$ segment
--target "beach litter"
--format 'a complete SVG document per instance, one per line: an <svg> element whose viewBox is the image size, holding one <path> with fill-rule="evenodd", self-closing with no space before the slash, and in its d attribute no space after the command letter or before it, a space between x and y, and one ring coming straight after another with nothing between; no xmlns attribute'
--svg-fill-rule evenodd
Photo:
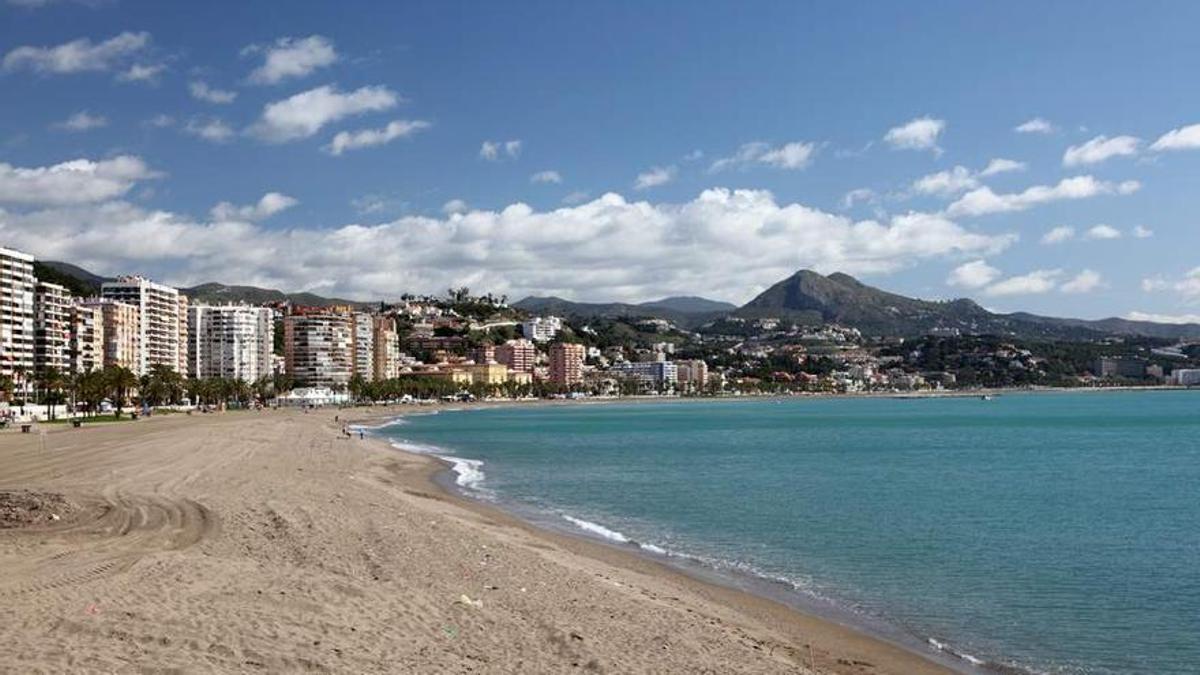
<svg viewBox="0 0 1200 675"><path fill-rule="evenodd" d="M477 608L482 608L484 602L480 599L473 600L467 595L463 593L455 603Z"/></svg>

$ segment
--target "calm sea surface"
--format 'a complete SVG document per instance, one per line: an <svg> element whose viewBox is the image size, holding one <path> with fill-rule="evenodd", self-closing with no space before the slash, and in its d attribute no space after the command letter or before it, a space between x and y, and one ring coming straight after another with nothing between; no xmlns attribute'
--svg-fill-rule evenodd
<svg viewBox="0 0 1200 675"><path fill-rule="evenodd" d="M579 531L674 556L680 562L772 582L806 603L924 645L931 639L977 659L1053 673L1200 673L1200 391L1004 395L991 399L833 399L616 404L474 410L413 417L378 431L394 441L460 459L458 482L481 496Z"/></svg>

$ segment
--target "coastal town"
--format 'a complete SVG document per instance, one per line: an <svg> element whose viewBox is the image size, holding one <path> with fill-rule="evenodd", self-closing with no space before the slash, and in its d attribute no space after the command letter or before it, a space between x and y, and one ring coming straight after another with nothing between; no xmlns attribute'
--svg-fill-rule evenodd
<svg viewBox="0 0 1200 675"><path fill-rule="evenodd" d="M304 305L283 301L260 304L197 302L178 289L136 275L102 282L95 297L75 296L65 285L36 277L33 255L0 247L0 381L10 417L82 413L168 405L305 406L358 402L451 399L651 396L701 396L806 393L928 392L1035 386L1190 386L1200 384L1200 346L1158 339L1112 338L1084 342L1027 344L1007 336L965 335L958 329L934 329L919 337L866 337L858 329L835 324L801 325L774 317L750 319L728 316L687 328L652 314L625 317L533 315L491 295L472 296L467 288L451 289L445 297L403 295L396 303Z"/></svg>

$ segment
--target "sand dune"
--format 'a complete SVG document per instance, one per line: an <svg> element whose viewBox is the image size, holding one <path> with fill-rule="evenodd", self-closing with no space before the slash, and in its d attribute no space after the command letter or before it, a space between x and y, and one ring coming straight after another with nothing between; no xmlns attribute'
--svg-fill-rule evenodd
<svg viewBox="0 0 1200 675"><path fill-rule="evenodd" d="M939 668L913 654L740 593L694 581L658 565L590 542L538 532L504 514L445 495L429 481L435 461L397 452L377 442L341 438L332 413L265 412L162 418L33 434L0 433L0 539L0 672L243 672L596 673L939 672Z"/></svg>

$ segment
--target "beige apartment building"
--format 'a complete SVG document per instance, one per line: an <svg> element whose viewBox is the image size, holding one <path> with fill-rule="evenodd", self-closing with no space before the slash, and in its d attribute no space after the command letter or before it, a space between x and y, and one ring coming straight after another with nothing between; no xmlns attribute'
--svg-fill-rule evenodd
<svg viewBox="0 0 1200 675"><path fill-rule="evenodd" d="M375 380L384 380L396 378L399 373L401 356L399 338L393 317L377 316L373 320L373 345L374 353L373 364Z"/></svg>
<svg viewBox="0 0 1200 675"><path fill-rule="evenodd" d="M140 313L138 307L107 298L91 298L80 303L82 307L91 308L100 314L103 345L102 367L111 366L123 367L136 372L144 360L141 353L141 338Z"/></svg>
<svg viewBox="0 0 1200 675"><path fill-rule="evenodd" d="M537 354L536 348L532 341L525 339L514 339L494 348L493 356L496 362L504 364L514 371L532 373L536 362Z"/></svg>
<svg viewBox="0 0 1200 675"><path fill-rule="evenodd" d="M76 302L69 309L69 343L68 348L69 370L75 374L83 374L103 368L105 344L104 337L104 322L102 310L95 306L89 306Z"/></svg>
<svg viewBox="0 0 1200 675"><path fill-rule="evenodd" d="M33 272L33 256L16 250L0 247L0 376L10 377L20 386L32 372L35 358L34 299L36 281Z"/></svg>
<svg viewBox="0 0 1200 675"><path fill-rule="evenodd" d="M549 379L553 384L561 386L570 386L581 383L583 379L583 365L586 354L586 349L582 344L566 343L556 343L551 346L549 354Z"/></svg>
<svg viewBox="0 0 1200 675"><path fill-rule="evenodd" d="M355 366L354 339L356 323L352 315L328 312L320 313L293 314L284 319L285 370L292 377L296 385L302 387L327 387L340 390L349 383Z"/></svg>
<svg viewBox="0 0 1200 675"><path fill-rule="evenodd" d="M105 282L101 288L101 297L134 306L139 314L139 331L140 353L135 372L146 375L153 366L162 365L178 370L186 365L186 315L179 312L186 307L186 299L182 300L177 289L137 276L123 276L112 282Z"/></svg>

